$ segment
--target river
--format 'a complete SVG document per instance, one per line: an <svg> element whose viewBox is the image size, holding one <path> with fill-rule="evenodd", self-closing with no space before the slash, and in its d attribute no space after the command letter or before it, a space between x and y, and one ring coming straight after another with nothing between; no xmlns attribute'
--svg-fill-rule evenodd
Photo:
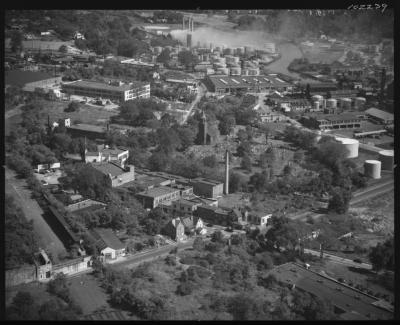
<svg viewBox="0 0 400 325"><path fill-rule="evenodd" d="M285 74L295 78L299 78L299 74L291 72L287 69L289 65L294 59L303 57L302 53L296 45L292 43L280 43L277 47L281 55L281 57L267 66L267 69L275 72Z"/></svg>

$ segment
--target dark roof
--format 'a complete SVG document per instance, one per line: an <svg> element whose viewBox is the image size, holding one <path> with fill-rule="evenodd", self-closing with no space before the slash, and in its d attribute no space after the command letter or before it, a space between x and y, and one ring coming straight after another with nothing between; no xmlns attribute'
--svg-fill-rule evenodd
<svg viewBox="0 0 400 325"><path fill-rule="evenodd" d="M204 184L213 185L213 186L222 184L224 183L216 180L215 180L199 177L198 177L194 179L193 178L192 183L200 183Z"/></svg>
<svg viewBox="0 0 400 325"><path fill-rule="evenodd" d="M65 219L55 208L50 205L49 204L49 208L52 213L63 227L68 234L74 242L78 242L79 240L76 234L72 232L68 224Z"/></svg>
<svg viewBox="0 0 400 325"><path fill-rule="evenodd" d="M148 189L145 191L138 193L138 195L142 196L155 198L161 196L171 193L180 191L177 189L165 186L160 186L158 187Z"/></svg>
<svg viewBox="0 0 400 325"><path fill-rule="evenodd" d="M125 173L124 169L121 167L109 162L100 162L98 163L91 163L91 165L92 167L106 175L111 174L111 176L115 177L121 175Z"/></svg>
<svg viewBox="0 0 400 325"><path fill-rule="evenodd" d="M113 232L111 229L107 228L94 228L92 232L95 238L98 240L96 244L101 250L106 248L108 247L117 250L125 248L125 246L118 238Z"/></svg>
<svg viewBox="0 0 400 325"><path fill-rule="evenodd" d="M262 87L264 86L283 87L288 86L291 84L276 76L268 75L246 76L231 76L219 75L217 76L210 76L208 77L212 84L217 88L247 88L251 86L258 85Z"/></svg>
<svg viewBox="0 0 400 325"><path fill-rule="evenodd" d="M101 133L103 133L102 134L106 132L106 127L102 126L95 125L89 124L80 123L78 124L74 124L67 128L67 130L70 129L72 129L86 131Z"/></svg>
<svg viewBox="0 0 400 325"><path fill-rule="evenodd" d="M374 108L371 108L367 110L366 109L365 113L374 117L384 120L392 120L394 119L394 115L385 111Z"/></svg>
<svg viewBox="0 0 400 325"><path fill-rule="evenodd" d="M47 73L41 72L24 71L20 70L12 70L8 71L5 71L5 84L9 84L22 87L28 83L55 78L53 75Z"/></svg>
<svg viewBox="0 0 400 325"><path fill-rule="evenodd" d="M193 217L185 217L187 218L182 218L180 219L185 228L191 229L194 228L194 221Z"/></svg>
<svg viewBox="0 0 400 325"><path fill-rule="evenodd" d="M81 80L77 80L79 81L72 82L64 85L64 86L69 87L80 87L94 89L98 89L114 91L124 91L132 89L135 87L138 87L144 85L144 83L140 83L136 82L136 83L132 85L126 84L119 86L110 85L105 83L91 81Z"/></svg>

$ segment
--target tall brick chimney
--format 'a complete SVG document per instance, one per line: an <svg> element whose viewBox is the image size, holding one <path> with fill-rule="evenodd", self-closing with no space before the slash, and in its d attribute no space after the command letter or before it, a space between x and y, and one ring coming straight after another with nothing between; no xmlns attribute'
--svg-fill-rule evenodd
<svg viewBox="0 0 400 325"><path fill-rule="evenodd" d="M226 150L225 159L225 179L224 190L224 194L229 194L229 152L230 151Z"/></svg>

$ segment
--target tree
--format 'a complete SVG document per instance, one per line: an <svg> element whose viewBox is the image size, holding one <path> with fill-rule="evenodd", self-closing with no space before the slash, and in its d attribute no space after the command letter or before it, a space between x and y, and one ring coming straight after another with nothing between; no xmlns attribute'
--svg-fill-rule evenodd
<svg viewBox="0 0 400 325"><path fill-rule="evenodd" d="M207 156L203 158L203 164L208 167L213 168L215 168L217 164L217 160L215 154L213 155Z"/></svg>
<svg viewBox="0 0 400 325"><path fill-rule="evenodd" d="M171 158L164 152L154 152L150 157L148 163L150 169L154 171L161 171L166 170L169 166L171 162Z"/></svg>
<svg viewBox="0 0 400 325"><path fill-rule="evenodd" d="M224 237L221 231L218 230L213 233L211 237L211 241L217 243L223 243L225 242Z"/></svg>
<svg viewBox="0 0 400 325"><path fill-rule="evenodd" d="M234 193L238 191L243 190L246 186L246 181L244 177L237 173L232 172L230 173L229 184L229 191L230 193Z"/></svg>
<svg viewBox="0 0 400 325"><path fill-rule="evenodd" d="M178 59L180 63L188 68L197 64L198 60L196 56L194 55L189 51L182 51L178 53Z"/></svg>
<svg viewBox="0 0 400 325"><path fill-rule="evenodd" d="M168 48L164 48L157 58L157 62L163 63L165 66L170 59L170 50Z"/></svg>
<svg viewBox="0 0 400 325"><path fill-rule="evenodd" d="M393 238L389 238L388 240L383 243L378 243L375 247L371 248L368 256L370 261L372 264L374 271L378 271L382 269L387 269L394 270L394 242Z"/></svg>
<svg viewBox="0 0 400 325"><path fill-rule="evenodd" d="M10 45L13 52L21 51L23 49L23 45L22 40L23 42L23 38L22 34L18 31L14 31L11 36Z"/></svg>
<svg viewBox="0 0 400 325"><path fill-rule="evenodd" d="M61 45L59 49L59 52L63 53L67 53L68 49L66 45Z"/></svg>
<svg viewBox="0 0 400 325"><path fill-rule="evenodd" d="M193 248L198 251L203 251L205 247L205 244L202 238L200 237L196 237L193 243Z"/></svg>
<svg viewBox="0 0 400 325"><path fill-rule="evenodd" d="M232 115L224 115L220 121L219 125L219 129L222 135L230 135L233 130L236 123L235 117Z"/></svg>
<svg viewBox="0 0 400 325"><path fill-rule="evenodd" d="M263 192L265 189L267 185L269 180L269 176L266 171L261 172L263 173L256 173L251 176L249 182L250 186L251 185L255 187L253 188L259 192Z"/></svg>
<svg viewBox="0 0 400 325"><path fill-rule="evenodd" d="M80 108L80 106L79 102L75 101L71 101L73 102L70 102L68 106L63 110L66 112L78 112Z"/></svg>
<svg viewBox="0 0 400 325"><path fill-rule="evenodd" d="M333 192L333 194L328 204L328 210L333 211L337 213L342 214L346 213L349 207L349 203L351 199L351 191L342 188L336 187Z"/></svg>
<svg viewBox="0 0 400 325"><path fill-rule="evenodd" d="M308 293L297 290L293 291L293 310L298 314L302 316L307 320L325 320L332 319L333 315L333 309L331 304L327 301L323 300L318 297L312 296Z"/></svg>
<svg viewBox="0 0 400 325"><path fill-rule="evenodd" d="M11 304L11 308L9 308L6 314L8 319L30 320L34 320L38 318L38 313L34 298L29 292L19 291L13 299Z"/></svg>
<svg viewBox="0 0 400 325"><path fill-rule="evenodd" d="M252 171L252 163L251 159L248 155L244 155L242 158L241 167L242 168L250 172Z"/></svg>

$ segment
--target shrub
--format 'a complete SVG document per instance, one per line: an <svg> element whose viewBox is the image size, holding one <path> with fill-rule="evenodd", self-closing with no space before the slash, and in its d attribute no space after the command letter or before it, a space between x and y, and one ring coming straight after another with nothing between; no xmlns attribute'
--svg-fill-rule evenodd
<svg viewBox="0 0 400 325"><path fill-rule="evenodd" d="M191 265L196 263L196 261L193 257L189 256L184 256L186 257L182 257L180 260L181 263L184 264Z"/></svg>
<svg viewBox="0 0 400 325"><path fill-rule="evenodd" d="M181 283L180 283L177 288L177 294L181 295L182 296L188 295L192 293L194 289L194 286L192 282L190 281L185 281Z"/></svg>

